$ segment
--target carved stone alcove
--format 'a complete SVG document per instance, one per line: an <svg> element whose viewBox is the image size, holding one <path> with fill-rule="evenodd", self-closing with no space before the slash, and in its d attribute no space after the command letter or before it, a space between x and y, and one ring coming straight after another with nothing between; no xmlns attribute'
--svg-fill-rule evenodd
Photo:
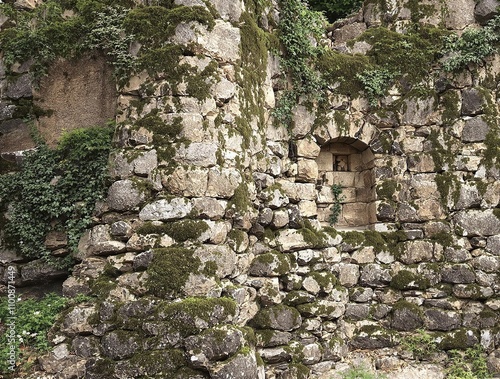
<svg viewBox="0 0 500 379"><path fill-rule="evenodd" d="M376 222L376 207L375 202L376 196L374 174L374 155L365 143L350 137L340 137L332 140L322 146L320 153L316 160L319 172L318 189L318 218L323 225L328 225L332 211L331 209L335 201L332 191L332 185L338 185L342 188L341 201L341 211L338 218L338 222L333 225L338 229L367 229Z"/></svg>

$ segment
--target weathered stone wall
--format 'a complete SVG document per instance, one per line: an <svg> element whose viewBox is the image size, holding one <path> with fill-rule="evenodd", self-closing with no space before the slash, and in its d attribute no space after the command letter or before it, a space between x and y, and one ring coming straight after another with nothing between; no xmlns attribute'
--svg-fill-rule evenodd
<svg viewBox="0 0 500 379"><path fill-rule="evenodd" d="M54 351L40 359L40 370L55 377L116 378L148 377L197 378L280 378L333 377L332 370L345 368L343 361L355 350L377 350L377 358L367 362L385 370L397 370L409 356L400 347L401 339L419 329L426 329L444 350L481 344L488 353L491 369L499 372L498 295L500 284L497 272L500 264L499 171L494 162L487 160L489 131L498 134L496 84L500 68L497 56L458 75L435 73L427 77L432 94L415 96L396 86L380 103L387 112L377 112L365 98L328 92L330 109L322 124L315 123L317 113L302 105L296 106L292 130L273 123L271 112L282 88L278 58L262 48L262 39L273 30L279 16L276 4L253 15L249 4L209 1L220 16L211 31L197 23L180 23L171 42L187 46L188 55L181 55L176 63L193 74L176 82L161 73L151 78L145 72L133 77L118 97L117 151L109 158L112 181L106 201L96 207L96 225L80 240L79 263L62 287L65 296L92 295L96 299L73 307L53 331ZM386 2L386 9L370 0L359 15L339 24L331 33L333 50L367 53L371 47L366 41L348 43L366 30L384 23L402 31L413 20L460 31L469 26L480 26L489 15L481 10L487 2L450 0L430 2L435 11L420 14L404 1ZM362 227L368 231L340 233L327 225L330 209L335 202L329 186L339 183L345 190L341 216L342 228ZM337 155L347 156L353 172L329 171L322 155L341 144L355 150L335 150ZM444 376L436 367L420 370L428 378ZM396 377L416 375L411 369Z"/></svg>

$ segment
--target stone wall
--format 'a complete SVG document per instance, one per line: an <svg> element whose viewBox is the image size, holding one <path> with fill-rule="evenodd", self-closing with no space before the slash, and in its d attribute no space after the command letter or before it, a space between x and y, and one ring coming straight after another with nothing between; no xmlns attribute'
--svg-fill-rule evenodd
<svg viewBox="0 0 500 379"><path fill-rule="evenodd" d="M377 112L366 98L334 92L328 93L330 107L324 122L316 123L317 113L304 105L296 106L292 129L273 123L272 111L282 88L278 58L260 48L259 40L271 33L279 15L276 4L251 14L247 2L209 1L219 15L212 30L196 22L179 24L171 42L184 45L188 52L176 61L193 75L173 84L166 75L138 73L118 95L116 150L110 158L112 181L106 201L96 207L96 224L81 238L78 264L62 286L65 296L92 295L94 299L71 308L52 332L53 351L40 359L40 371L58 378L305 378L332 377L356 351L377 351L376 358L367 361L381 369L397 371L410 357L400 346L402 338L424 328L444 351L482 345L489 355L491 370L499 372L498 296L500 259L499 174L495 159L488 160L488 132L498 133L496 92L496 78L500 71L497 55L454 76L437 71L426 78L432 94L415 96L396 85L379 105L388 112ZM481 10L487 1L452 0L429 2L436 10L423 14L412 8L410 2L368 2L361 13L333 27L331 47L344 53L370 51L367 41L347 43L369 29L383 24L401 31L413 20L457 30L481 24L492 15ZM329 187L336 183L345 189L339 229L365 229L340 232L328 225L329 211L335 202ZM200 77L210 90L204 95L189 81ZM444 376L436 367L422 370L428 378ZM347 172L333 162L334 156L347 157ZM9 111L9 104L3 102L2 115ZM203 76L207 67L214 70L209 77ZM202 1L185 3L206 6Z"/></svg>

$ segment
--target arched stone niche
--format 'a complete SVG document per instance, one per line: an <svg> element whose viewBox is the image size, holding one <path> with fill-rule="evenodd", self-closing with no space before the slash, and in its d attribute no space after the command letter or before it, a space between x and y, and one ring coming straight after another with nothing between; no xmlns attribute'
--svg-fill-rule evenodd
<svg viewBox="0 0 500 379"><path fill-rule="evenodd" d="M361 141L350 137L338 137L323 145L316 160L318 167L319 175L317 184L318 188L318 219L325 226L330 224L330 218L335 200L332 190L332 185L339 185L342 189L341 211L337 222L333 225L339 229L369 229L376 221L376 197L374 173L375 157L368 145Z"/></svg>

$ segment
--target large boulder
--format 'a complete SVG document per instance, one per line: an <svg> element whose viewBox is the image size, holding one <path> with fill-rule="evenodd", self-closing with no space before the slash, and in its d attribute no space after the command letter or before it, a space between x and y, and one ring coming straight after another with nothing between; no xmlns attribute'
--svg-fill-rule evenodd
<svg viewBox="0 0 500 379"><path fill-rule="evenodd" d="M145 199L145 195L144 191L142 191L137 183L131 180L126 179L124 180L115 181L110 187L108 191L108 195L107 202L110 207L115 210L120 211L131 210L135 208Z"/></svg>
<svg viewBox="0 0 500 379"><path fill-rule="evenodd" d="M498 14L497 10L500 5L500 2L497 0L479 0L476 5L474 12L475 17L478 23L483 25L487 23L487 22Z"/></svg>

